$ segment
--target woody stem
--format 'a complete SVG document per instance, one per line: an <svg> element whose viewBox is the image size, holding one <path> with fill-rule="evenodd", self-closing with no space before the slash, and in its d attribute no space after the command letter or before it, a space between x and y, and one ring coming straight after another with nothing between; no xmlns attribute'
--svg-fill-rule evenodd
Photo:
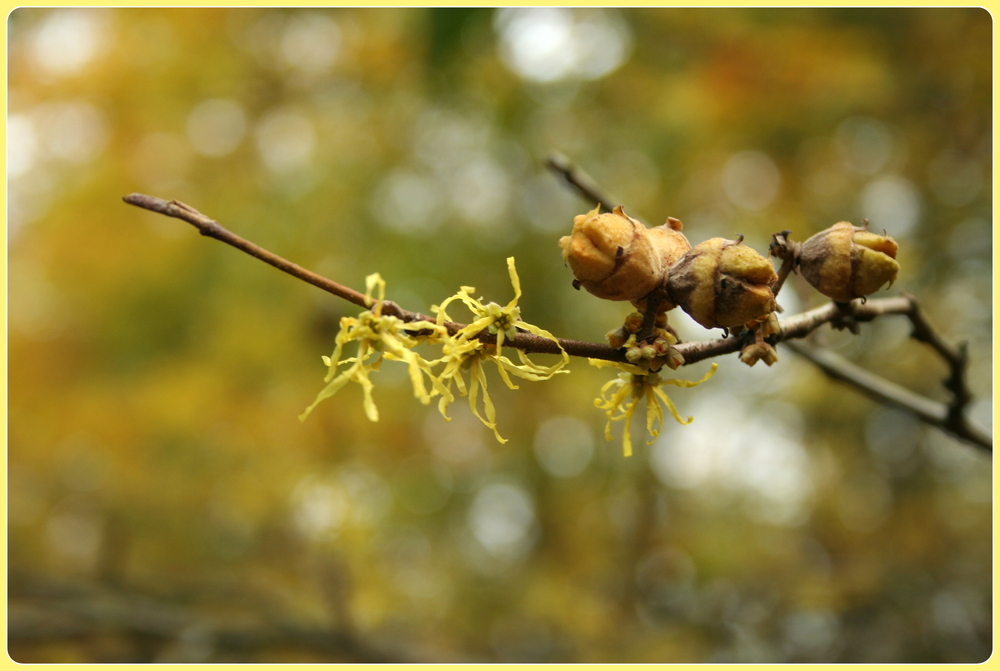
<svg viewBox="0 0 1000 671"><path fill-rule="evenodd" d="M858 299L848 304L831 302L824 306L783 320L778 334L772 337L773 343L804 337L826 323L857 325L890 314L906 315L914 325L913 337L927 343L951 365L952 374L945 384L954 393L954 401L941 412L927 413L905 399L896 403L922 419L960 439L992 451L992 437L966 419L963 411L971 399L964 375L967 362L964 347L949 345L932 329L913 297L902 297L870 300L863 304ZM375 302L357 290L314 273L235 234L190 206L176 201L135 193L122 198L125 202L140 208L186 221L194 226L204 235L223 242L293 276L363 308L371 308ZM527 353L566 354L579 357L626 362L624 351L605 344L558 338L554 340L519 331L505 343ZM675 348L684 358L684 365L741 350L742 338L720 339L676 344ZM665 296L658 289L649 298L640 333L652 333L657 311ZM406 310L391 301L383 301L382 312L408 322L434 320L428 316ZM865 382L858 376L834 375L864 390ZM475 337L485 343L495 343L496 336L484 332ZM446 322L445 326L451 334L463 328L465 324ZM838 364L830 364L823 369L836 368Z"/></svg>

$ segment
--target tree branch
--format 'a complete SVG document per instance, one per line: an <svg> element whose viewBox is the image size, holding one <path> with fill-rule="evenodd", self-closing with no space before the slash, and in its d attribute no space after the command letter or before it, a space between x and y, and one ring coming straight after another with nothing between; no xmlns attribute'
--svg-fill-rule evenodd
<svg viewBox="0 0 1000 671"><path fill-rule="evenodd" d="M615 205L620 204L609 194L605 193L596 181L574 164L564 155L553 152L547 160L548 167L560 177L585 200L589 202L594 206L600 206L606 211L610 211Z"/></svg>
<svg viewBox="0 0 1000 671"><path fill-rule="evenodd" d="M195 226L202 235L224 242L289 274L366 309L374 304L360 292L312 272L273 253L235 234L190 206L175 200L167 200L143 194L133 193L122 198L126 203L171 217L181 219Z"/></svg>
<svg viewBox="0 0 1000 671"><path fill-rule="evenodd" d="M942 339L930 326L912 296L845 303L834 302L781 321L779 333L767 339L771 344L805 337L827 322L838 328L856 330L858 322L867 322L884 315L901 314L908 316L914 324L914 337L932 346L952 366L952 373L945 385L954 392L955 401L947 410L945 419L935 419L936 415L919 403L897 403L916 415L955 436L991 450L991 439L983 430L968 423L963 414L971 396L965 383L964 373L967 362L964 347L954 347ZM190 206L179 202L136 193L123 197L125 203L191 223L204 235L226 243L291 275L363 308L370 308L375 302L358 291L305 269L235 234ZM528 353L560 354L560 348L571 356L625 362L624 350L613 348L606 344L558 338L557 342L525 332L518 332L507 344ZM676 344L676 349L684 358L684 365L739 351L744 343L741 336L730 336L720 339ZM432 317L406 310L391 301L383 301L383 312L406 321L433 321ZM495 343L496 336L484 331L476 336L485 343ZM856 381L860 377L844 373L839 378L867 390ZM454 333L467 325L446 321L449 332ZM574 187L580 178L578 173L571 171ZM600 195L593 190L588 198ZM825 365L835 367L828 359Z"/></svg>
<svg viewBox="0 0 1000 671"><path fill-rule="evenodd" d="M945 404L932 401L861 369L836 354L799 343L787 343L788 347L816 365L832 378L851 384L870 396L887 404L909 411L923 421L935 426L955 437L992 452L992 438L990 434L967 419L965 411L972 398L966 379L968 361L966 344L952 345L933 329L915 297L909 294L896 298L871 300L864 304L857 301L847 304L835 302L801 316L813 315L809 321L824 320L844 328L856 327L857 322L867 322L885 314L898 314L906 316L914 326L910 336L931 346L949 366L949 375L944 381L944 387L952 393L952 403ZM783 333L782 338L786 338L791 334Z"/></svg>
<svg viewBox="0 0 1000 671"><path fill-rule="evenodd" d="M787 347L814 364L833 379L848 383L879 402L907 411L922 421L936 427L958 439L976 446L988 452L992 453L992 437L986 431L965 419L964 415L959 415L959 422L952 419L949 406L926 398L867 371L831 351L823 350L801 342L788 342Z"/></svg>

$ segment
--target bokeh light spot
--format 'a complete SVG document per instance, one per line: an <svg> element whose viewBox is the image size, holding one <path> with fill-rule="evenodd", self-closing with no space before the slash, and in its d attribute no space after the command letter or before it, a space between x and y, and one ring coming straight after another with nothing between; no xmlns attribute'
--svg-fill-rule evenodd
<svg viewBox="0 0 1000 671"><path fill-rule="evenodd" d="M7 171L8 177L15 177L27 172L35 165L39 147L34 123L31 117L25 114L12 114L8 117L7 128Z"/></svg>
<svg viewBox="0 0 1000 671"><path fill-rule="evenodd" d="M477 493L469 509L467 520L473 535L486 550L498 558L510 560L520 556L529 549L531 538L530 532L535 520L534 505L530 496L522 487L508 483L494 483L486 486Z"/></svg>
<svg viewBox="0 0 1000 671"><path fill-rule="evenodd" d="M311 121L299 112L288 108L282 108L268 112L256 126L256 139L259 152L264 165L274 173L287 173L302 169L307 166L315 150L317 139L315 129Z"/></svg>
<svg viewBox="0 0 1000 671"><path fill-rule="evenodd" d="M530 81L551 82L570 78L597 79L615 71L628 57L632 48L629 31L617 18L607 12L593 11L584 13L579 10L549 7L545 8L504 8L497 13L496 26L500 39L500 57L516 74Z"/></svg>
<svg viewBox="0 0 1000 671"><path fill-rule="evenodd" d="M72 100L55 103L38 111L39 128L45 138L46 148L49 154L55 157L72 163L81 164L91 161L103 150L109 139L109 129L104 113L94 105L81 100Z"/></svg>
<svg viewBox="0 0 1000 671"><path fill-rule="evenodd" d="M951 150L944 150L928 165L928 183L935 196L941 203L953 207L960 207L971 203L981 192L985 183L983 166L973 158Z"/></svg>
<svg viewBox="0 0 1000 671"><path fill-rule="evenodd" d="M239 146L245 134L246 128L246 116L242 106L234 100L215 98L200 102L188 116L186 124L187 136L194 150L201 155L212 157L220 157L231 153Z"/></svg>
<svg viewBox="0 0 1000 671"><path fill-rule="evenodd" d="M750 150L737 153L730 157L723 166L722 183L726 196L735 204L746 209L759 210L771 203L777 195L781 182L780 174L773 160L763 152Z"/></svg>
<svg viewBox="0 0 1000 671"><path fill-rule="evenodd" d="M95 58L103 48L107 48L110 37L107 22L108 14L102 11L84 10L61 10L53 12L42 22L32 40L32 54L35 61L44 71L56 75L66 75L73 74L81 70Z"/></svg>
<svg viewBox="0 0 1000 671"><path fill-rule="evenodd" d="M539 427L534 439L534 452L539 463L547 472L556 477L567 478L578 475L586 468L594 453L593 435L589 427L577 418L568 416L556 416L547 420Z"/></svg>
<svg viewBox="0 0 1000 671"><path fill-rule="evenodd" d="M869 219L873 230L886 230L891 236L904 236L911 232L919 219L921 212L921 205L919 193L911 181L899 175L891 175L876 179L869 184L862 193L861 206L863 217Z"/></svg>
<svg viewBox="0 0 1000 671"><path fill-rule="evenodd" d="M335 62L340 51L341 37L340 29L336 21L328 16L316 13L292 15L283 28L280 38L280 53L283 61L288 66L310 75L321 74L328 71Z"/></svg>
<svg viewBox="0 0 1000 671"><path fill-rule="evenodd" d="M370 209L380 224L389 229L409 235L424 236L431 234L441 225L439 186L436 180L404 168L399 168L393 171L376 186L370 202Z"/></svg>
<svg viewBox="0 0 1000 671"><path fill-rule="evenodd" d="M846 119L839 125L836 134L837 144L845 164L853 171L867 175L873 175L882 169L892 156L894 145L892 133L884 123L874 118L863 116L854 116Z"/></svg>

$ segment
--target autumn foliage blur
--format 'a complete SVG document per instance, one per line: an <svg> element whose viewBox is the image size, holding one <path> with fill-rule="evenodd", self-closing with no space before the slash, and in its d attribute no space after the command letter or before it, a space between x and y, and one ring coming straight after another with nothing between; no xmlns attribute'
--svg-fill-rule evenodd
<svg viewBox="0 0 1000 671"><path fill-rule="evenodd" d="M900 242L898 290L913 292L947 338L969 341L974 419L989 428L992 415L991 15L981 9L604 10L600 9L20 9L8 15L8 583L9 655L21 662L182 661L976 662L992 654L991 457L834 383L786 350L775 366L748 368L729 355L709 382L671 395L691 426L668 424L652 446L638 440L631 459L602 437L604 414L592 404L610 373L574 360L571 373L511 391L491 380L503 446L459 403L450 423L413 399L404 365L387 363L373 378L381 420L366 420L359 389L345 388L300 424L298 416L319 391L338 322L358 309L198 235L186 224L127 207L120 197L135 190L188 202L238 233L315 271L362 290L367 273L381 272L393 301L422 312L465 285L504 305L511 297L505 257L517 258L523 318L560 336L600 342L631 308L573 290L557 242L588 207L543 168L551 149L572 157L647 224L679 217L691 242L739 235L764 254L772 232L788 229L800 241L840 220L870 222ZM823 329L819 343L926 396L944 400L945 365L909 336L905 318L865 324L859 336ZM778 299L789 315L828 300L793 276ZM714 336L676 309L670 322L687 341Z"/></svg>

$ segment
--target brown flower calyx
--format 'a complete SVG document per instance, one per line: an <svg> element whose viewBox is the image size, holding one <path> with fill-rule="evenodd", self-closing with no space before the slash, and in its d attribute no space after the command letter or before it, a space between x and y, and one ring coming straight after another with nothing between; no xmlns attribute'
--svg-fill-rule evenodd
<svg viewBox="0 0 1000 671"><path fill-rule="evenodd" d="M749 321L743 325L748 329L755 330L765 337L779 333L781 328L775 311Z"/></svg>
<svg viewBox="0 0 1000 671"><path fill-rule="evenodd" d="M848 222L840 222L802 242L799 254L799 269L807 281L820 292L836 301L848 302L856 298L862 298L878 290L887 283L891 284L897 277L899 265L895 259L899 247L891 237L877 234L867 230L867 226L857 228Z"/></svg>
<svg viewBox="0 0 1000 671"><path fill-rule="evenodd" d="M697 245L685 254L669 271L668 288L670 298L697 322L706 328L732 328L762 317L775 310L776 304L771 288L777 278L772 262L741 242L742 237L738 240L713 238Z"/></svg>
<svg viewBox="0 0 1000 671"><path fill-rule="evenodd" d="M752 367L759 361L763 361L769 367L779 360L775 348L764 340L757 340L746 346L742 349L740 357L741 361Z"/></svg>
<svg viewBox="0 0 1000 671"><path fill-rule="evenodd" d="M575 276L574 287L583 288L595 296L609 300L638 301L662 284L669 267L691 247L682 231L681 221L671 218L662 226L650 229L637 220L628 216L620 205L610 213L599 214L599 207L585 214L575 216L572 233L559 239L559 244L563 257Z"/></svg>
<svg viewBox="0 0 1000 671"><path fill-rule="evenodd" d="M656 317L650 336L642 341L638 339L645 316L640 312L632 312L625 320L624 324L608 333L607 338L609 344L616 349L625 349L625 356L627 361L644 369L654 372L659 371L664 364L673 370L684 364L684 356L673 346L679 341L666 324L666 313L659 313Z"/></svg>

